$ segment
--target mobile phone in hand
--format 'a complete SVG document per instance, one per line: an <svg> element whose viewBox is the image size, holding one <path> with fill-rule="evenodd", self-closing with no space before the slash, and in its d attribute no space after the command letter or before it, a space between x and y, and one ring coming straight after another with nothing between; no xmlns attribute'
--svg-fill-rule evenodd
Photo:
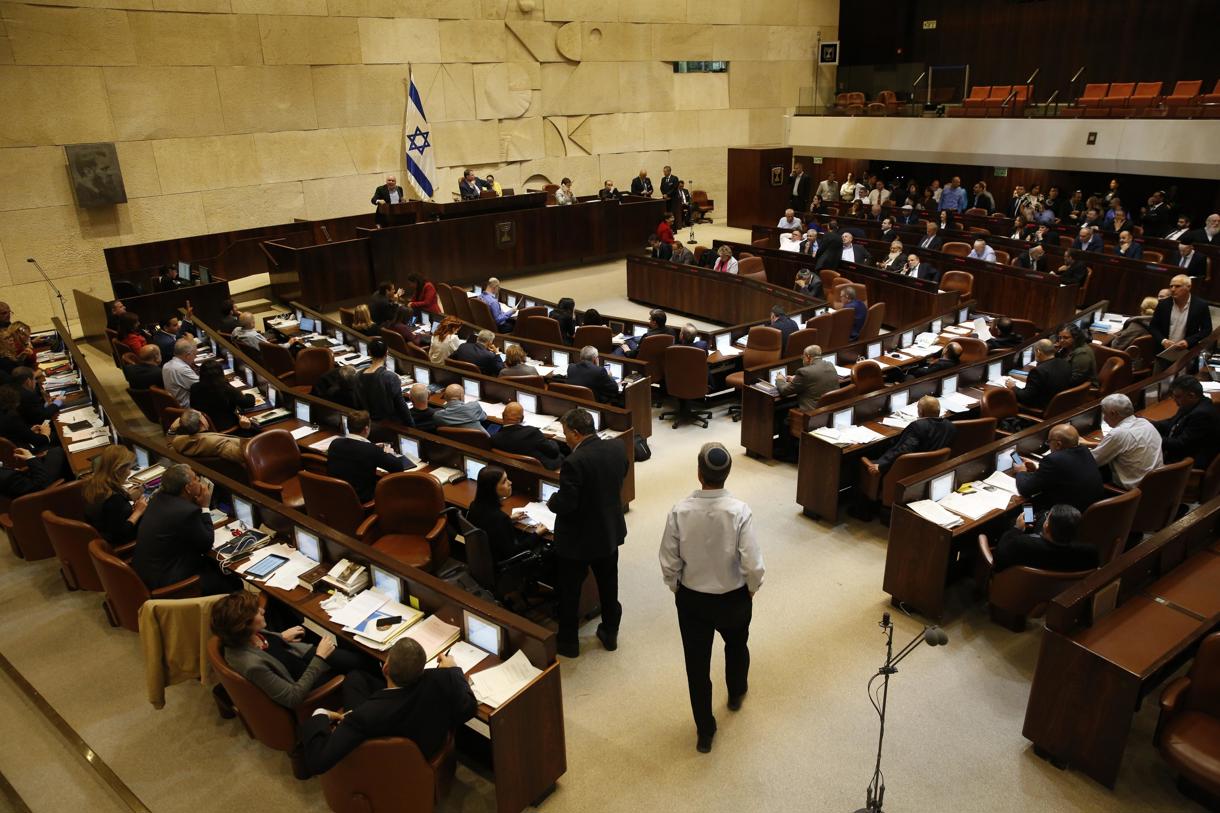
<svg viewBox="0 0 1220 813"><path fill-rule="evenodd" d="M1025 505L1023 511L1023 519L1027 526L1031 526L1035 518L1033 505Z"/></svg>

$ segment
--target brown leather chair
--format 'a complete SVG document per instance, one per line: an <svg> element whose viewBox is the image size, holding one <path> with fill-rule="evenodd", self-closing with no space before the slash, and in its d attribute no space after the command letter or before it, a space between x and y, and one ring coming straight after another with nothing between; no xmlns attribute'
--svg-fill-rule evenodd
<svg viewBox="0 0 1220 813"><path fill-rule="evenodd" d="M503 369L498 377L506 380L513 385L519 387L533 387L538 389L542 389L546 388L546 379L540 375L506 375Z"/></svg>
<svg viewBox="0 0 1220 813"><path fill-rule="evenodd" d="M1080 384L1063 391L1053 396L1042 414L1043 419L1048 420L1075 410L1083 406L1095 398L1094 394L1090 391L1091 385L1090 381L1085 381ZM1037 413L1032 409L1027 409L1027 411Z"/></svg>
<svg viewBox="0 0 1220 813"><path fill-rule="evenodd" d="M163 428L167 428L170 424L165 421L164 412L167 409L172 409L181 408L181 406L175 398L166 390L160 387L152 386L148 391L156 416L155 420L161 424Z"/></svg>
<svg viewBox="0 0 1220 813"><path fill-rule="evenodd" d="M854 311L838 309L831 312L830 326L831 328L829 344L821 346L824 352L831 352L852 342L851 333L855 317Z"/></svg>
<svg viewBox="0 0 1220 813"><path fill-rule="evenodd" d="M946 291L959 291L959 301L965 301L971 297L973 286L973 275L968 272L956 270L950 270L943 273L940 283L940 289Z"/></svg>
<svg viewBox="0 0 1220 813"><path fill-rule="evenodd" d="M488 433L480 429L446 426L437 426L435 431L440 436L462 444L483 450L491 450L492 446Z"/></svg>
<svg viewBox="0 0 1220 813"><path fill-rule="evenodd" d="M860 393L868 393L886 387L881 367L877 362L870 360L860 360L851 368L851 381Z"/></svg>
<svg viewBox="0 0 1220 813"><path fill-rule="evenodd" d="M443 564L450 554L446 526L444 494L440 482L428 474L409 472L386 475L378 483L375 493L375 512L362 523L356 534L362 541L409 565L426 569Z"/></svg>
<svg viewBox="0 0 1220 813"><path fill-rule="evenodd" d="M339 314L341 325L350 328L354 327L355 323L355 309L351 308L339 307Z"/></svg>
<svg viewBox="0 0 1220 813"><path fill-rule="evenodd" d="M805 327L790 334L783 352L783 357L801 356L805 348L811 345L820 345L819 338L819 330L815 327Z"/></svg>
<svg viewBox="0 0 1220 813"><path fill-rule="evenodd" d="M259 359L263 367L274 376L284 383L290 385L296 384L295 377L296 364L291 352L286 346L272 343L265 343L260 346Z"/></svg>
<svg viewBox="0 0 1220 813"><path fill-rule="evenodd" d="M1002 265L1008 265L1010 262L1010 254L1006 251L999 249L994 249L996 259L995 260L996 263Z"/></svg>
<svg viewBox="0 0 1220 813"><path fill-rule="evenodd" d="M467 373L482 374L482 370L474 363L461 360L450 357L446 360L445 364L454 369Z"/></svg>
<svg viewBox="0 0 1220 813"><path fill-rule="evenodd" d="M665 377L669 394L678 400L678 410L662 413L658 418L663 421L673 419L672 428L676 429L683 422L692 422L706 428L713 413L709 410L691 409L689 402L706 399L708 392L708 355L704 350L690 346L672 345L666 349L664 356Z"/></svg>
<svg viewBox="0 0 1220 813"><path fill-rule="evenodd" d="M24 461L19 461L16 457L15 453L16 447L12 442L5 438L0 438L0 464L11 469L25 469Z"/></svg>
<svg viewBox="0 0 1220 813"><path fill-rule="evenodd" d="M309 778L298 741L298 724L318 708L340 709L342 702L340 691L344 677L338 674L316 688L293 710L277 704L262 690L230 667L223 657L220 639L211 635L207 644L208 661L228 695L249 736L270 748L289 753L294 775L299 779Z"/></svg>
<svg viewBox="0 0 1220 813"><path fill-rule="evenodd" d="M319 778L327 804L333 813L432 813L437 801L445 795L455 769L454 738L450 736L440 751L430 760L426 760L413 740L402 738L378 738L365 741Z"/></svg>
<svg viewBox="0 0 1220 813"><path fill-rule="evenodd" d="M650 379L651 385L655 385L658 405L660 396L665 393L665 377L663 360L665 349L674 344L675 337L668 334L655 334L642 338L637 347L636 360L646 363L646 372Z"/></svg>
<svg viewBox="0 0 1220 813"><path fill-rule="evenodd" d="M456 315L456 308L454 304L452 287L448 283L436 282L435 286L440 304L443 312L450 315Z"/></svg>
<svg viewBox="0 0 1220 813"><path fill-rule="evenodd" d="M304 467L301 453L291 433L283 429L270 429L255 436L246 444L243 451L252 486L290 507L300 509L304 503L299 476Z"/></svg>
<svg viewBox="0 0 1220 813"><path fill-rule="evenodd" d="M970 364L985 360L989 356L990 352L985 341L971 337L963 337L953 339L963 349L959 361L962 364Z"/></svg>
<svg viewBox="0 0 1220 813"><path fill-rule="evenodd" d="M885 302L877 302L868 307L866 318L857 337L856 341L868 341L874 339L879 335L885 314Z"/></svg>
<svg viewBox="0 0 1220 813"><path fill-rule="evenodd" d="M977 585L987 593L990 620L1014 632L1023 632L1026 628L1027 617L1042 615L1050 601L1072 585L1093 573L1093 569L1068 572L1053 571L1026 566L1012 566L998 573L994 572L994 556L986 535L978 536L980 568L976 572Z"/></svg>
<svg viewBox="0 0 1220 813"><path fill-rule="evenodd" d="M861 460L860 471L860 489L865 496L874 500L879 500L883 509L892 509L897 482L939 465L949 459L950 449L945 447L934 451L909 453L898 456L886 472L880 476L871 474Z"/></svg>
<svg viewBox="0 0 1220 813"><path fill-rule="evenodd" d="M1142 495L1131 524L1131 533L1137 534L1158 532L1174 521L1184 497L1194 458L1188 457L1176 463L1165 465L1148 473L1138 484Z"/></svg>
<svg viewBox="0 0 1220 813"><path fill-rule="evenodd" d="M1020 407L1014 393L1006 388L998 387L986 387L979 411L983 417L989 417L1001 421L1019 416Z"/></svg>
<svg viewBox="0 0 1220 813"><path fill-rule="evenodd" d="M738 269L738 276L753 279L764 282L767 281L766 272L763 259L756 257L748 257L739 260Z"/></svg>
<svg viewBox="0 0 1220 813"><path fill-rule="evenodd" d="M867 286L863 283L856 282L842 278L837 278L828 293L826 298L836 309L842 306L843 300L843 291L849 287L854 289L856 293L856 298L867 305L869 302Z"/></svg>
<svg viewBox="0 0 1220 813"><path fill-rule="evenodd" d="M1094 355L1096 367L1100 370L1107 360L1111 358L1118 358L1130 364L1131 358L1124 348L1119 348L1093 343L1090 346Z"/></svg>
<svg viewBox="0 0 1220 813"><path fill-rule="evenodd" d="M611 354L614 349L613 341L614 332L606 325L581 325L576 328L572 345L576 347L594 346L601 354Z"/></svg>
<svg viewBox="0 0 1220 813"><path fill-rule="evenodd" d="M0 527L5 531L14 555L27 561L35 561L52 557L55 552L41 516L44 510L54 510L63 518L84 521L83 479L53 486L12 500L7 513L0 516Z"/></svg>
<svg viewBox="0 0 1220 813"><path fill-rule="evenodd" d="M452 286L452 296L454 308L454 315L463 321L474 324L473 310L470 303L475 297L471 297L468 291L458 286Z"/></svg>
<svg viewBox="0 0 1220 813"><path fill-rule="evenodd" d="M472 316L471 322L478 327L492 331L494 333L499 332L499 327L497 324L488 304L481 299L474 297L467 300Z"/></svg>
<svg viewBox="0 0 1220 813"><path fill-rule="evenodd" d="M1184 499L1188 502L1205 503L1220 495L1220 455L1217 455L1206 470L1192 469Z"/></svg>
<svg viewBox="0 0 1220 813"><path fill-rule="evenodd" d="M154 423L159 423L159 419L151 393L148 389L127 388L127 392L129 396L136 405L147 420Z"/></svg>
<svg viewBox="0 0 1220 813"><path fill-rule="evenodd" d="M87 545L91 560L105 594L103 609L111 626L119 626L134 632L139 632L139 609L148 599L174 599L200 596L199 577L195 575L175 583L150 591L129 564L118 556L110 545L102 539L96 537Z"/></svg>
<svg viewBox="0 0 1220 813"><path fill-rule="evenodd" d="M1140 488L1134 488L1119 495L1105 499L1093 504L1084 512L1078 531L1079 543L1084 544L1091 544L1098 550L1099 564L1105 566L1122 552L1141 498L1142 492Z"/></svg>
<svg viewBox="0 0 1220 813"><path fill-rule="evenodd" d="M416 344L407 342L404 354L410 358L426 361L430 361L427 351Z"/></svg>
<svg viewBox="0 0 1220 813"><path fill-rule="evenodd" d="M354 536L372 507L372 503L362 504L352 485L344 480L308 471L301 471L298 476L306 513L326 525L345 535Z"/></svg>
<svg viewBox="0 0 1220 813"><path fill-rule="evenodd" d="M741 356L743 369L729 374L726 378L726 383L740 393L744 388L745 374L744 369L774 362L780 358L782 334L778 329L763 325L757 325L750 328L745 349ZM741 417L741 408L739 403L729 408L734 421L739 421Z"/></svg>
<svg viewBox="0 0 1220 813"><path fill-rule="evenodd" d="M183 408L175 406L176 407L167 407L161 410L160 415L160 421L163 431L168 433L174 424L187 410Z"/></svg>
<svg viewBox="0 0 1220 813"><path fill-rule="evenodd" d="M379 331L379 335L386 344L388 349L404 353L408 352L408 343L404 337L399 332L382 327Z"/></svg>
<svg viewBox="0 0 1220 813"><path fill-rule="evenodd" d="M958 257L966 257L972 249L971 245L964 242L950 241L944 243L941 249L942 253Z"/></svg>
<svg viewBox="0 0 1220 813"><path fill-rule="evenodd" d="M1150 335L1137 337L1124 351L1130 356L1133 375L1146 373L1152 369L1154 360L1157 354L1154 338Z"/></svg>
<svg viewBox="0 0 1220 813"><path fill-rule="evenodd" d="M588 387L580 385L576 385L555 381L550 381L547 385L547 389L556 393L582 399L589 401L595 401L596 399L592 390Z"/></svg>
<svg viewBox="0 0 1220 813"><path fill-rule="evenodd" d="M806 321L803 330L818 330L818 339L817 343L825 352L832 346L836 328L836 315L840 312L836 310L831 310ZM850 335L851 320L848 320L847 335ZM803 348L798 349L803 352Z"/></svg>
<svg viewBox="0 0 1220 813"><path fill-rule="evenodd" d="M1186 783L1209 797L1205 801L1211 810L1220 809L1220 633L1213 633L1202 640L1188 674L1177 678L1165 688L1160 700L1160 711L1154 741L1160 753L1169 765Z"/></svg>
<svg viewBox="0 0 1220 813"><path fill-rule="evenodd" d="M525 319L532 316L540 316L545 317L549 314L546 306L537 305L532 306L520 307L518 311L513 331L514 335L522 335L521 330L521 322Z"/></svg>
<svg viewBox="0 0 1220 813"><path fill-rule="evenodd" d="M950 449L950 458L954 458L995 441L997 421L995 417L982 417L954 422L956 430Z"/></svg>
<svg viewBox="0 0 1220 813"><path fill-rule="evenodd" d="M43 510L41 516L47 535L60 563L60 573L68 590L101 591L103 588L89 554L88 545L93 539L102 537L100 532L87 522L66 519L49 510ZM120 552L134 547L134 543L121 547Z"/></svg>
<svg viewBox="0 0 1220 813"><path fill-rule="evenodd" d="M557 320L544 315L535 315L518 318L514 335L526 340L531 340L560 345L564 344L561 328Z"/></svg>
<svg viewBox="0 0 1220 813"><path fill-rule="evenodd" d="M1030 339L1038 335L1039 328L1033 321L1024 319L1012 318L1013 332L1022 338L1022 340Z"/></svg>
<svg viewBox="0 0 1220 813"><path fill-rule="evenodd" d="M329 348L319 347L306 347L297 354L295 361L294 389L301 392L308 392L317 381L335 366L333 353Z"/></svg>
<svg viewBox="0 0 1220 813"><path fill-rule="evenodd" d="M1133 379L1130 365L1122 359L1117 357L1109 357L1101 366L1098 371L1098 396L1103 397L1123 389L1131 384Z"/></svg>
<svg viewBox="0 0 1220 813"><path fill-rule="evenodd" d="M825 269L818 272L823 292L828 292L833 288L836 279L840 278L837 270L829 269Z"/></svg>

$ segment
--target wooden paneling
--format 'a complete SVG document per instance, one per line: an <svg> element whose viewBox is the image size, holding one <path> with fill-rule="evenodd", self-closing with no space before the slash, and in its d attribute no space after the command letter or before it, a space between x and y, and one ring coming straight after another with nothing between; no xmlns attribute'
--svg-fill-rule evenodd
<svg viewBox="0 0 1220 813"><path fill-rule="evenodd" d="M791 184L772 185L772 166L784 167L783 177L787 178L793 163L792 148L772 148L764 149L742 148L729 148L728 153L728 226L747 228L758 223L776 221L788 205ZM806 172L811 174L812 166L806 166Z"/></svg>

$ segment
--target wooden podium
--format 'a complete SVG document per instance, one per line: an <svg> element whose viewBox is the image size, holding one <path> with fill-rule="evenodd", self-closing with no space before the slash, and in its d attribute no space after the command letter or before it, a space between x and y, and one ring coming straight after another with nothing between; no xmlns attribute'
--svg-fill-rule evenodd
<svg viewBox="0 0 1220 813"><path fill-rule="evenodd" d="M777 222L787 207L790 196L789 176L792 168L793 152L791 147L770 148L728 148L728 210L727 221L729 226L744 228Z"/></svg>

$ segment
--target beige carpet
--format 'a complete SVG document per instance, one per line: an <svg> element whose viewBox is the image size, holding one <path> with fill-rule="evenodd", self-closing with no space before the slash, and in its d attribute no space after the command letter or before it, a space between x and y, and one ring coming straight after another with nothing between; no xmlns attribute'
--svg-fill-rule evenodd
<svg viewBox="0 0 1220 813"><path fill-rule="evenodd" d="M587 625L580 659L562 662L569 771L539 809L548 812L807 810L849 813L862 805L876 750L877 720L864 689L885 653L877 621L889 607L881 583L886 547L885 528L850 521L834 528L803 518L795 501L795 467L736 457L728 488L752 506L769 573L753 608L751 690L741 713L727 712L722 679L715 688L719 733L711 755L696 754L672 597L661 581L656 554L666 513L673 502L696 486L694 461L699 444L715 438L739 453L738 428L720 409L708 430L658 424L652 439L653 460L637 465L637 499L627 517L629 535L621 555L620 582L625 612L618 653L603 652ZM171 688L166 709L157 712L145 701L137 637L106 626L95 595L67 594L50 563L16 562L6 548L0 555L0 648L153 811L326 809L316 781L294 781L285 758L250 741L236 721L219 720L206 690L193 684ZM989 623L982 607L958 590L946 627L949 646L915 651L892 680L885 758L886 809L906 811L1188 811L1202 809L1182 799L1150 742L1157 712L1154 695L1137 714L1117 787L1113 792L1074 771L1062 772L1037 758L1020 732L1041 632L1012 634ZM646 310L626 302L621 262L505 282L548 299L571 294L581 306L629 316ZM65 774L42 749L2 748L0 769L37 811L67 810L59 786ZM476 813L494 810L491 787L465 768L443 810ZM898 644L905 643L922 625L895 612ZM699 229L700 241L743 233L706 226ZM0 713L15 720L8 692L0 692ZM718 652L712 675L723 673Z"/></svg>

